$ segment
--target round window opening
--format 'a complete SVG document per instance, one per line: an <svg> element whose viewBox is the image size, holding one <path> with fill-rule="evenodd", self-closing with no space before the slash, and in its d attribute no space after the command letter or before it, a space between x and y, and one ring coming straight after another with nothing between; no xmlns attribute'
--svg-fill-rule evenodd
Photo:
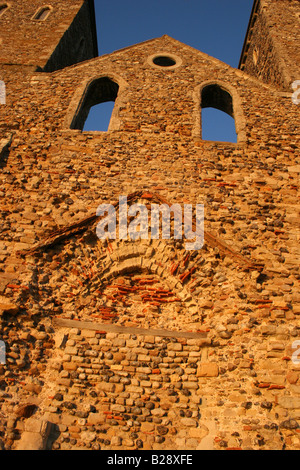
<svg viewBox="0 0 300 470"><path fill-rule="evenodd" d="M163 67L171 67L175 65L176 65L176 61L172 58L167 56L158 56L153 59L153 63L158 66Z"/></svg>

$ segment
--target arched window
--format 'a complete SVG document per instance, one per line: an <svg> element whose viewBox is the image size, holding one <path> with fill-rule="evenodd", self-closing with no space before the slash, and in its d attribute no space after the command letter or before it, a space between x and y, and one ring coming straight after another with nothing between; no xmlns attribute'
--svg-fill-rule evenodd
<svg viewBox="0 0 300 470"><path fill-rule="evenodd" d="M51 12L52 8L49 6L45 6L38 9L38 10L33 17L34 20L41 21L45 21L48 17Z"/></svg>
<svg viewBox="0 0 300 470"><path fill-rule="evenodd" d="M201 111L202 133L202 140L223 141L237 143L237 136L234 115L233 101L231 94L219 85L217 84L211 84L206 86L202 89L201 100Z"/></svg>
<svg viewBox="0 0 300 470"><path fill-rule="evenodd" d="M87 89L79 109L74 118L71 128L87 131L107 131L111 122L111 119L115 101L117 97L119 89L119 85L106 76L93 81Z"/></svg>
<svg viewBox="0 0 300 470"><path fill-rule="evenodd" d="M8 8L8 4L6 3L0 3L0 16L2 16Z"/></svg>

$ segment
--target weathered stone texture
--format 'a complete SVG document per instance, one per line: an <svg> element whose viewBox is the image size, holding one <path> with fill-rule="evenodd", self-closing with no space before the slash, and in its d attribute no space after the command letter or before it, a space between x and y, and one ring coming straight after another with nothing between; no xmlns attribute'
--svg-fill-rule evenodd
<svg viewBox="0 0 300 470"><path fill-rule="evenodd" d="M36 72L36 66L45 67L50 56L43 62L36 61L45 46L57 51L60 34L48 43L47 35L58 22L54 13L49 16L49 30L28 52L19 47L19 31L3 28L4 34L16 35L15 49L21 54L11 63L12 48L5 45L6 60L0 62L0 79L6 82L7 102L0 106L0 209L2 221L0 240L0 338L6 344L6 364L0 364L0 448L105 449L299 449L300 391L297 350L300 333L299 256L299 106L292 103L291 94L285 92L285 78L274 57L267 72L261 65L260 80L166 36L52 72ZM129 205L140 202L150 208L151 203L205 204L205 245L200 251L186 251L185 240L98 240L96 209L102 202L118 205L118 196L127 194ZM89 85L103 76L108 78L96 97L118 91L110 127L107 132L83 132L72 127L85 99L89 100ZM218 90L215 103L235 114L238 143L203 141L201 134L202 89ZM274 18L284 31L293 9L299 14L299 3L280 0L274 6ZM65 0L51 3L65 13L64 28L69 27L84 1L72 2L73 10ZM173 57L176 64L170 68L156 66L151 60L159 53ZM27 35L30 19L28 12L22 20ZM21 7L35 10L39 2L32 1ZM9 21L9 11L0 17L1 26ZM278 20L278 10L284 7L288 12ZM294 69L286 59L286 67L294 74ZM10 1L12 8L22 2Z"/></svg>
<svg viewBox="0 0 300 470"><path fill-rule="evenodd" d="M273 1L271 0L255 0L252 14L248 30L240 63L240 69L261 79L266 82L287 90L291 92L291 85L295 80L299 80L299 66L300 56L299 47L300 37L299 0L293 0Z"/></svg>
<svg viewBox="0 0 300 470"><path fill-rule="evenodd" d="M92 2L81 0L70 1L52 0L51 9L48 19L39 21L34 18L39 9L45 6L38 0L12 0L9 4L9 8L0 17L1 25L0 40L1 50L0 65L11 64L32 67L32 71L37 68L51 71L65 67L84 60L90 59L97 54L97 47L95 43L95 28L92 16L93 11ZM80 41L84 38L84 44Z"/></svg>

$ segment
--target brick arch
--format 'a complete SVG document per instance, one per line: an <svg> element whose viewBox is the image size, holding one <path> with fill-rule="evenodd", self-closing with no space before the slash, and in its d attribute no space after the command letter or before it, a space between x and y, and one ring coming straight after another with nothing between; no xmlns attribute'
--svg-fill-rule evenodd
<svg viewBox="0 0 300 470"><path fill-rule="evenodd" d="M97 238L93 229L93 234L87 231L83 237L71 240L70 244L60 246L51 251L49 264L44 264L45 268L38 281L39 292L52 292L55 304L60 306L58 311L62 317L83 320L99 319L113 323L121 321L129 316L136 324L140 324L136 311L147 311L150 315L147 319L154 328L157 324L157 320L151 314L151 309L155 309L165 320L163 324L168 322L169 313L179 308L181 313L179 320L184 324L184 317L200 314L198 303L204 297L197 297L192 293L191 284L194 271L188 263L184 249L178 253L178 259L172 260L166 251L170 243L158 240L154 243L126 242L101 243ZM54 268L62 263L64 270ZM136 294L139 298L131 297Z"/></svg>
<svg viewBox="0 0 300 470"><path fill-rule="evenodd" d="M144 312L156 308L162 314L166 315L166 309L171 311L175 308L192 315L196 315L199 311L197 298L191 292L185 282L190 280L187 269L185 269L183 277L173 266L174 264L166 255L161 263L165 242L158 242L155 247L150 244L144 244L135 242L123 243L115 242L106 247L107 255L95 268L97 273L88 283L88 294L100 298L98 305L101 320L118 320L113 316L127 315L129 311L139 309ZM114 306L106 307L108 298L113 300ZM122 307L122 302L126 305L128 301L132 303L128 310ZM141 296L140 300L132 300L132 295ZM149 322L154 322L151 326L155 326L155 318L148 318ZM126 280L126 285L120 282ZM98 318L97 311L94 315Z"/></svg>
<svg viewBox="0 0 300 470"><path fill-rule="evenodd" d="M141 240L137 241L123 240L99 240L96 234L96 225L99 219L94 215L68 227L55 232L35 248L18 253L24 255L35 255L45 253L44 267L38 282L39 292L47 295L50 291L59 312L64 316L81 320L88 320L92 318L99 318L104 321L123 321L123 317L134 318L134 322L139 324L137 310L148 311L147 321L155 328L160 320L159 328L164 324L169 324L168 328L172 329L174 320L177 328L181 328L190 321L202 322L202 317L206 315L202 309L209 309L213 306L207 302L214 290L212 279L217 283L223 276L223 283L238 268L243 268L247 271L258 269L258 265L251 263L207 232L205 245L201 250L187 251L183 240ZM136 201L167 202L161 196L140 191L127 196L129 204ZM143 284L149 284L154 283L151 290L156 291L148 296ZM233 262L223 264L222 257L231 257ZM159 310L152 315L151 308ZM230 294L235 298L237 294L234 292ZM219 298L219 302L223 303L225 299ZM119 201L113 205L117 208ZM131 304L126 311L127 303Z"/></svg>
<svg viewBox="0 0 300 470"><path fill-rule="evenodd" d="M157 240L146 243L116 241L109 243L107 258L103 261L103 271L99 274L98 280L101 276L101 282L105 284L115 277L124 274L129 274L135 272L154 274L158 275L167 284L170 289L180 290L182 294L182 298L190 298L189 288L183 285L192 273L187 270L180 274L177 269L179 266L180 262L177 262L178 266L165 254L167 246L171 247L169 242L168 244L163 240ZM183 254L182 261L187 258L187 254L183 248L182 252Z"/></svg>
<svg viewBox="0 0 300 470"><path fill-rule="evenodd" d="M96 233L96 227L99 217L93 214L73 224L64 227L59 230L55 231L35 246L31 248L16 252L17 256L35 255L40 252L56 245L75 236L80 233L86 233L92 228ZM225 243L206 229L204 235L205 246L215 249L224 255L230 257L235 264L246 270L263 271L265 267L264 265L255 261L247 258ZM165 204L171 207L172 203L161 196L159 194L148 191L137 191L127 195L127 200L129 204L133 203L139 200L161 204ZM115 209L118 209L119 201L111 202ZM193 229L195 229L194 222L193 224Z"/></svg>

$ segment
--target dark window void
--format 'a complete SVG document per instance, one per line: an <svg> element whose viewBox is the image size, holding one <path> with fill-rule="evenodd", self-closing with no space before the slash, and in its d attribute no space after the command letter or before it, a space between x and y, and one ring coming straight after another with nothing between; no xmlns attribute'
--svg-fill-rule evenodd
<svg viewBox="0 0 300 470"><path fill-rule="evenodd" d="M202 118L202 140L231 142L236 143L237 139L233 108L233 103L231 95L225 90L218 85L209 85L203 89L201 98Z"/></svg>
<svg viewBox="0 0 300 470"><path fill-rule="evenodd" d="M6 3L2 4L0 4L0 17L8 8L8 4Z"/></svg>
<svg viewBox="0 0 300 470"><path fill-rule="evenodd" d="M50 7L41 7L37 12L34 17L35 20L42 21L46 19L50 13L51 11Z"/></svg>
<svg viewBox="0 0 300 470"><path fill-rule="evenodd" d="M87 91L80 108L75 118L72 128L87 131L107 131L115 102L118 94L119 86L109 78L105 77L96 80L92 82Z"/></svg>
<svg viewBox="0 0 300 470"><path fill-rule="evenodd" d="M159 56L155 58L154 57L153 62L154 64L163 67L170 67L176 65L176 61L170 57L166 56Z"/></svg>

